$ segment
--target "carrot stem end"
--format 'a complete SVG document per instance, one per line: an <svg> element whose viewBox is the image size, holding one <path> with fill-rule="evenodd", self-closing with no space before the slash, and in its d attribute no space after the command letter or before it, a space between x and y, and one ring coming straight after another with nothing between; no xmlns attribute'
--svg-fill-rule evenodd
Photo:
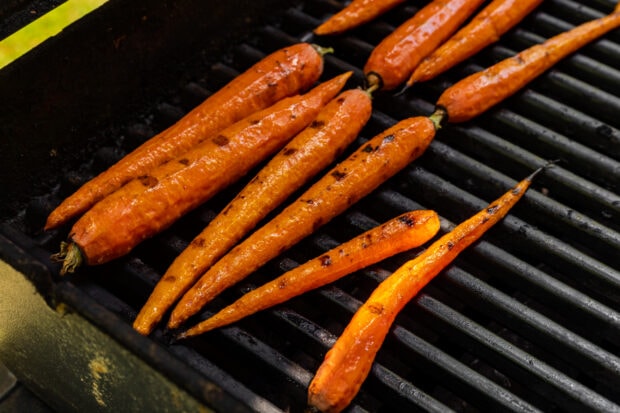
<svg viewBox="0 0 620 413"><path fill-rule="evenodd" d="M52 261L57 262L62 262L62 267L60 271L60 276L65 275L69 273L74 273L77 268L81 265L83 261L83 257L81 252L79 248L75 243L71 242L66 242L62 241L60 247L60 251L57 253L51 256Z"/></svg>

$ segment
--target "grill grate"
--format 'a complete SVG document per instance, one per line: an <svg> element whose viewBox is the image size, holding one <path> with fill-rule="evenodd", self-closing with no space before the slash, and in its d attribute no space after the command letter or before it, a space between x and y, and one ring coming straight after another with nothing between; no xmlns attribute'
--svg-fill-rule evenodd
<svg viewBox="0 0 620 413"><path fill-rule="evenodd" d="M416 208L433 208L442 216L442 231L470 216L549 158L559 158L562 162L542 175L510 215L431 283L400 315L350 411L555 411L620 411L620 269L616 263L620 245L620 123L617 115L620 111L620 32L614 32L564 61L500 107L467 124L443 128L424 156L322 229L217 299L199 317L204 317L248 289L397 214ZM356 309L381 279L419 251L411 251L233 325L181 343L170 344L164 332L158 329L151 338L136 337L129 325L168 264L243 185L243 180L179 221L171 229L145 242L128 256L100 267L89 268L66 280L54 282L57 298L70 304L196 396L213 404L211 396L204 393L203 380L213 381L254 411L304 411L306 388L325 353ZM334 46L336 54L327 56L324 79L349 69L356 72L350 84L361 85L363 64L375 43L418 8L405 3L375 22L335 39L314 39L308 34L319 22L342 6L335 1L306 1L283 12L276 23L259 28L252 39L234 47L229 55L210 68L206 79L193 79L145 116L124 126L123 139L98 149L93 163L85 163L57 183L53 192L30 203L25 214L4 225L3 233L22 245L27 244L35 259L45 263L66 233L39 234L35 229L50 205L74 189L81 182L184 113L245 68L272 50L304 39ZM498 43L434 81L419 85L402 96L376 95L374 114L353 148L405 116L431 114L436 97L443 89L463 76L582 21L599 16L613 8L613 2L600 0L587 5L566 0L549 0Z"/></svg>

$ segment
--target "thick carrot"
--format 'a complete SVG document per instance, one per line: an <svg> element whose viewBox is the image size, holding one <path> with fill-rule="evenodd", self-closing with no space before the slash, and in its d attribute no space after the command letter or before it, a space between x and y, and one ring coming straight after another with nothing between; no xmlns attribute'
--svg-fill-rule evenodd
<svg viewBox="0 0 620 413"><path fill-rule="evenodd" d="M267 262L289 248L359 200L422 154L435 136L435 125L429 117L416 117L403 120L374 137L359 148L320 179L295 201L265 225L254 232L215 263L181 299L172 313L168 323L169 328L176 328L189 317L197 312L208 302L225 289L241 280Z"/></svg>
<svg viewBox="0 0 620 413"><path fill-rule="evenodd" d="M584 23L568 31L559 34L537 45L533 46L482 71L466 77L444 91L437 101L437 106L446 111L448 121L454 123L467 121L484 112L496 104L515 93L529 82L544 72L563 58L608 32L620 26L620 6L616 6L616 10L607 16Z"/></svg>
<svg viewBox="0 0 620 413"><path fill-rule="evenodd" d="M403 214L350 240L319 256L289 271L275 279L248 293L210 318L180 334L178 338L191 337L234 322L242 318L281 303L289 299L337 280L353 272L401 252L420 246L429 240L438 232L440 225L436 212L427 210L418 210Z"/></svg>
<svg viewBox="0 0 620 413"><path fill-rule="evenodd" d="M159 165L176 157L235 122L253 113L266 108L283 98L294 95L311 87L319 78L323 70L323 58L317 48L307 43L300 43L279 50L269 55L241 74L190 112L175 124L147 141L134 150L108 169L89 181L62 202L48 217L45 228L50 230L66 223L84 212L97 202L132 179L146 174Z"/></svg>
<svg viewBox="0 0 620 413"><path fill-rule="evenodd" d="M405 0L352 0L350 3L337 13L328 18L324 23L315 28L314 33L318 35L330 35L339 34L360 26L385 13Z"/></svg>
<svg viewBox="0 0 620 413"><path fill-rule="evenodd" d="M133 180L98 203L79 219L69 233L70 242L53 258L64 261L61 273L71 272L83 261L90 265L100 264L125 254L142 241L167 227L184 214L204 202L216 193L242 176L265 158L280 148L295 135L312 122L322 107L338 93L352 73L346 72L316 87L304 95L287 98L236 123L177 158L162 165L150 173Z"/></svg>
<svg viewBox="0 0 620 413"><path fill-rule="evenodd" d="M405 82L423 58L427 56L454 33L465 20L482 4L483 0L434 0L421 9L411 18L398 27L378 44L371 53L364 67L364 72L367 77L370 90L376 89L391 90Z"/></svg>
<svg viewBox="0 0 620 413"><path fill-rule="evenodd" d="M343 92L324 107L314 121L282 149L236 196L207 226L174 261L162 277L134 322L134 328L142 334L149 334L168 308L172 306L181 296L212 264L233 246L272 210L315 175L334 161L357 136L370 117L372 109L371 96L361 89L351 89Z"/></svg>
<svg viewBox="0 0 620 413"><path fill-rule="evenodd" d="M382 282L356 312L350 322L326 356L309 386L308 395L308 404L321 412L338 412L344 409L355 396L369 372L375 357L397 315L412 298L443 269L453 261L461 251L477 240L491 227L500 220L525 193L535 175L541 168L531 175L484 209L462 223L436 241L417 257L407 262Z"/></svg>
<svg viewBox="0 0 620 413"><path fill-rule="evenodd" d="M475 54L490 44L499 40L501 36L517 24L540 4L543 0L494 0L479 13L464 27L432 53L421 61L407 82L408 87L417 82L427 81L435 77Z"/></svg>

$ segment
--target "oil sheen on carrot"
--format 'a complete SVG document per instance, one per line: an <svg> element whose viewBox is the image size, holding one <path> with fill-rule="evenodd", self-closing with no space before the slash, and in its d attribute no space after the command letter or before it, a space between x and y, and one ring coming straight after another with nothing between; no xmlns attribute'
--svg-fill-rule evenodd
<svg viewBox="0 0 620 413"><path fill-rule="evenodd" d="M360 269L376 263L396 254L422 245L433 237L440 228L439 218L434 211L418 210L405 213L354 238L289 271L260 287L247 293L239 299L216 314L181 334L179 338L191 337L234 322L244 317L286 301L292 298L335 281Z"/></svg>
<svg viewBox="0 0 620 413"><path fill-rule="evenodd" d="M421 61L452 35L469 16L482 4L484 0L434 0L421 9L411 18L398 27L375 47L364 66L364 70L371 87L378 87L384 90L391 90L404 83Z"/></svg>
<svg viewBox="0 0 620 413"><path fill-rule="evenodd" d="M326 412L339 412L348 406L357 393L368 374L376 356L397 315L416 294L449 264L467 247L477 240L490 228L506 215L509 211L525 193L539 169L484 209L462 223L436 241L417 257L407 262L379 284L369 297L357 311L336 342L328 352L309 386L308 395L308 404L319 411Z"/></svg>
<svg viewBox="0 0 620 413"><path fill-rule="evenodd" d="M610 31L620 26L620 13L618 5L614 12L604 17L587 22L559 34L540 44L535 45L480 72L471 75L458 82L444 91L437 101L437 106L444 109L447 113L447 120L452 123L465 122L479 115L500 102L511 96L562 59Z"/></svg>
<svg viewBox="0 0 620 413"><path fill-rule="evenodd" d="M422 154L435 136L435 124L429 117L415 117L403 120L366 142L346 159L339 163L273 219L250 235L213 265L183 297L172 312L168 324L169 328L176 328L225 289L238 282L267 262L309 235L373 190Z"/></svg>
<svg viewBox="0 0 620 413"><path fill-rule="evenodd" d="M421 61L407 82L408 87L417 82L428 81L474 55L487 46L499 40L500 37L533 11L543 0L493 0L464 27L432 53Z"/></svg>
<svg viewBox="0 0 620 413"><path fill-rule="evenodd" d="M405 0L353 0L339 12L333 15L315 29L314 33L318 35L333 35L342 33L362 25L385 13Z"/></svg>
<svg viewBox="0 0 620 413"><path fill-rule="evenodd" d="M361 89L351 89L341 93L324 107L310 125L294 138L277 154L259 172L207 226L172 263L160 280L134 322L134 328L143 335L149 334L163 315L212 264L232 247L272 210L283 202L295 191L335 160L355 139L370 117L372 106L370 95Z"/></svg>
<svg viewBox="0 0 620 413"><path fill-rule="evenodd" d="M187 212L196 207L245 174L253 167L279 149L316 118L318 113L344 86L352 72L347 72L319 85L306 94L283 99L277 103L238 122L179 157L162 165L151 172L130 182L98 203L76 222L69 234L70 244L75 245L86 264L92 265L104 263L127 253L142 241L166 228ZM71 257L64 257L62 273L74 270Z"/></svg>
<svg viewBox="0 0 620 413"><path fill-rule="evenodd" d="M147 174L157 166L178 156L230 125L257 111L267 108L281 99L309 89L319 78L323 71L323 61L322 56L315 47L307 43L299 43L278 50L262 59L196 107L176 123L147 141L128 154L108 169L86 183L61 203L48 217L45 228L52 229L60 226L83 213L99 201L132 179Z"/></svg>

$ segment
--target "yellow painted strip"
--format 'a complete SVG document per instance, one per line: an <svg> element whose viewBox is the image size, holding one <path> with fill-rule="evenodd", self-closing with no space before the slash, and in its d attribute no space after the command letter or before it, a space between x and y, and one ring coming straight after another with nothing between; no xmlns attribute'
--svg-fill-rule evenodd
<svg viewBox="0 0 620 413"><path fill-rule="evenodd" d="M66 27L100 6L108 0L69 0L62 4L1 41L0 42L0 69L14 60L23 55L44 41L48 38L56 35Z"/></svg>

